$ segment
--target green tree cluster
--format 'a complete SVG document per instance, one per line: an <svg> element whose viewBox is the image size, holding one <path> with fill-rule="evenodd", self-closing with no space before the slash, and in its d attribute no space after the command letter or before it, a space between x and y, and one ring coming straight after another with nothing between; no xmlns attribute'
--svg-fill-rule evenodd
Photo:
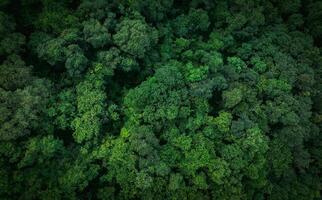
<svg viewBox="0 0 322 200"><path fill-rule="evenodd" d="M265 1L261 0L145 0L25 0L15 1L5 0L0 3L0 199L43 200L62 199L103 199L210 200L214 199L229 200L263 199L276 200L321 200L322 180L322 42L322 2L318 0Z"/></svg>

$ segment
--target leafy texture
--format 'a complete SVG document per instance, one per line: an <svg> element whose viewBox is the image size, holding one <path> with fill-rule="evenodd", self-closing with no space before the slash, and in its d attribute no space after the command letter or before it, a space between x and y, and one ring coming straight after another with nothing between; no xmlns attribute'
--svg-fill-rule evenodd
<svg viewBox="0 0 322 200"><path fill-rule="evenodd" d="M96 199L215 200L316 200L321 199L322 143L322 84L321 80L322 64L322 4L320 0L291 0L287 1L267 0L190 0L23 0L17 1L1 0L0 8L0 199L9 200Z"/></svg>

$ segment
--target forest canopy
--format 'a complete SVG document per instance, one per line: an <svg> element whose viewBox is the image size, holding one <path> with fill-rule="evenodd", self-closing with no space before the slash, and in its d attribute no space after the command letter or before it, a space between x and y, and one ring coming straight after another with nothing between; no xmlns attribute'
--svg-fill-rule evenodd
<svg viewBox="0 0 322 200"><path fill-rule="evenodd" d="M215 200L317 200L322 198L322 80L322 0L312 0L116 0L0 0L0 199L43 200L76 199Z"/></svg>

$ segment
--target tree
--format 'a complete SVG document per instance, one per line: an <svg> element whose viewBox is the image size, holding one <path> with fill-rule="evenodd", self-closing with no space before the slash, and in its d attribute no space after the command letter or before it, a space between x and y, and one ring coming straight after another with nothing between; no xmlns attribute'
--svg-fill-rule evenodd
<svg viewBox="0 0 322 200"><path fill-rule="evenodd" d="M123 51L131 55L139 58L143 58L144 54L156 43L158 38L158 34L156 30L152 28L142 20L138 19L130 19L126 18L121 21L121 23L117 25L117 33L113 37L115 44Z"/></svg>
<svg viewBox="0 0 322 200"><path fill-rule="evenodd" d="M49 91L50 85L47 80L35 79L32 84L27 86L22 89L17 89L14 91L7 91L3 89L0 90L1 95L1 108L3 114L1 118L1 122L2 126L0 130L0 140L13 140L30 134L34 128L36 130L41 124L45 115L48 98L50 94Z"/></svg>
<svg viewBox="0 0 322 200"><path fill-rule="evenodd" d="M110 42L111 38L110 33L109 33L107 28L98 21L99 20L90 19L90 20L83 22L83 27L84 25L83 32L85 37L85 41L86 41L91 44L94 48L101 48L108 44Z"/></svg>

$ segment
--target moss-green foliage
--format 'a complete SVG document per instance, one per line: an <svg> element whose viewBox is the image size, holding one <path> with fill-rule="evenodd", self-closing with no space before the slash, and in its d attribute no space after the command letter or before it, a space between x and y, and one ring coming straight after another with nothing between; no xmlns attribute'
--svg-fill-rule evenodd
<svg viewBox="0 0 322 200"><path fill-rule="evenodd" d="M182 200L212 199L229 200L235 199L310 200L320 199L322 162L322 84L321 80L322 68L321 42L322 28L322 3L318 0L267 1L259 0L193 0L189 1L161 0L24 0L16 1L2 0L0 7L0 199L139 199Z"/></svg>

